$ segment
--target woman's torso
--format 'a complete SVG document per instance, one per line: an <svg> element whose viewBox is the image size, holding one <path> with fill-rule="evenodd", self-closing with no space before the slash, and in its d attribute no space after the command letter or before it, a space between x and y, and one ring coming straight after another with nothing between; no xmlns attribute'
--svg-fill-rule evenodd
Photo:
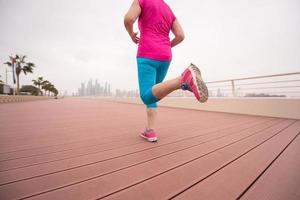
<svg viewBox="0 0 300 200"><path fill-rule="evenodd" d="M139 18L139 28L141 33L140 38L137 56L139 57L143 57L158 60L167 61L171 61L172 57L171 46L169 35L173 23L176 18L173 13L169 6L162 0L139 0L140 5L141 9L141 14Z"/></svg>

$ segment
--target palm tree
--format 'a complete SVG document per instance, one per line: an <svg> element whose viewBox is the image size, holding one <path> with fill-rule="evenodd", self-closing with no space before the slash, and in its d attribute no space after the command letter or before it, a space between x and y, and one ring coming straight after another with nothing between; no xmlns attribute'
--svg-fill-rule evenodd
<svg viewBox="0 0 300 200"><path fill-rule="evenodd" d="M50 96L50 92L51 93L56 96L58 93L58 91L55 87L50 81L46 80L44 80L43 82L42 80L41 87L44 91L45 89L45 95L47 95L47 90L48 92L48 96Z"/></svg>
<svg viewBox="0 0 300 200"><path fill-rule="evenodd" d="M36 80L32 80L34 85L37 86L38 86L39 89L42 89L40 87L42 86L44 79L43 81L43 77L38 77L38 79Z"/></svg>
<svg viewBox="0 0 300 200"><path fill-rule="evenodd" d="M30 62L27 62L25 61L26 57L25 55L15 55L15 57L9 56L10 59L11 60L5 63L3 63L11 67L12 67L13 63L14 60L16 65L16 69L17 85L17 94L19 94L20 85L19 81L19 77L22 72L26 75L28 74L26 73L33 73L33 69L35 66L35 64Z"/></svg>
<svg viewBox="0 0 300 200"><path fill-rule="evenodd" d="M36 80L32 80L34 85L37 86L38 86L39 90L41 90L41 86L42 86L44 81L43 78L44 77L38 77L38 79Z"/></svg>
<svg viewBox="0 0 300 200"><path fill-rule="evenodd" d="M54 88L55 88L53 84L50 84L48 90L49 91L48 95L51 96L50 92L51 94Z"/></svg>
<svg viewBox="0 0 300 200"><path fill-rule="evenodd" d="M47 80L46 80L42 82L42 89L46 90L45 91L45 96L48 90L49 91L51 83Z"/></svg>
<svg viewBox="0 0 300 200"><path fill-rule="evenodd" d="M57 96L58 95L58 91L55 87L53 90L54 96Z"/></svg>
<svg viewBox="0 0 300 200"><path fill-rule="evenodd" d="M50 91L54 96L57 96L58 92L58 91L53 84L52 86L51 84Z"/></svg>

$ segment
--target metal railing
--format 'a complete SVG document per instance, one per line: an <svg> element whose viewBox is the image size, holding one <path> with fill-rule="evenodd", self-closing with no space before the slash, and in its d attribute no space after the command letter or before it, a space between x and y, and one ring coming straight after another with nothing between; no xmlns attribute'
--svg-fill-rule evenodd
<svg viewBox="0 0 300 200"><path fill-rule="evenodd" d="M206 82L209 92L209 97L300 97L300 72L295 72L291 73L277 74L269 75L248 77L233 79L213 81ZM178 91L171 94L170 96L177 97L192 97L193 95L188 92Z"/></svg>

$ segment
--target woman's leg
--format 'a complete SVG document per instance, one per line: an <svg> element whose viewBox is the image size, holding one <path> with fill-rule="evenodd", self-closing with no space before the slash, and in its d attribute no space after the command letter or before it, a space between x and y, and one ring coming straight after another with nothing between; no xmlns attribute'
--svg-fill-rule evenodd
<svg viewBox="0 0 300 200"><path fill-rule="evenodd" d="M139 88L140 96L142 100L146 106L146 112L147 116L146 129L154 129L154 125L156 117L156 112L157 104L155 103L157 99L152 95L151 87L152 88L154 84L155 86L157 73L155 62L149 59L141 58L137 58L138 68L138 72Z"/></svg>
<svg viewBox="0 0 300 200"><path fill-rule="evenodd" d="M157 84L152 87L152 92L155 97L159 99L161 99L163 98L172 92L176 90L181 88L181 77L177 77L177 78L162 82Z"/></svg>
<svg viewBox="0 0 300 200"><path fill-rule="evenodd" d="M177 79L175 79L168 81L162 83L167 73L168 69L170 65L170 62L160 62L160 64L156 71L156 85L153 86L151 90L153 94L157 99L161 99L173 91L180 88L180 76L179 79L179 84ZM147 128L150 129L155 129L155 124L157 120L157 108L147 108L147 123L148 121Z"/></svg>
<svg viewBox="0 0 300 200"><path fill-rule="evenodd" d="M157 108L147 108L147 124L146 129L150 130L153 129L151 130L155 129L155 126L157 118Z"/></svg>
<svg viewBox="0 0 300 200"><path fill-rule="evenodd" d="M155 123L157 116L157 112L156 110L157 106L156 102L175 90L180 89L180 77L170 80L166 81L162 83L167 73L170 63L171 62L165 62L157 61L149 59L141 58L137 58L138 66L138 74L140 94L142 100L147 107L147 124L146 129L154 129Z"/></svg>
<svg viewBox="0 0 300 200"><path fill-rule="evenodd" d="M156 101L157 103L157 98L153 96L151 88L156 84L156 74L157 76L156 68L156 64L154 60L143 58L137 58L138 70L138 71L139 91L141 99L145 105L149 108L156 108L157 106Z"/></svg>

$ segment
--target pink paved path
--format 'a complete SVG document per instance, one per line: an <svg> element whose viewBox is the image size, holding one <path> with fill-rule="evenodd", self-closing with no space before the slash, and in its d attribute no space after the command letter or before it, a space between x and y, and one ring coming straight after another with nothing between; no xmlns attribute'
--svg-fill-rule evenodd
<svg viewBox="0 0 300 200"><path fill-rule="evenodd" d="M142 105L116 103L84 99L61 99L30 102L0 104L0 200L19 199L47 199L51 200L66 199L178 199L279 199L300 200L300 120L298 120L220 113L168 108L159 108L159 121L158 125L159 139L158 143L148 143L138 136L145 123L144 109Z"/></svg>

